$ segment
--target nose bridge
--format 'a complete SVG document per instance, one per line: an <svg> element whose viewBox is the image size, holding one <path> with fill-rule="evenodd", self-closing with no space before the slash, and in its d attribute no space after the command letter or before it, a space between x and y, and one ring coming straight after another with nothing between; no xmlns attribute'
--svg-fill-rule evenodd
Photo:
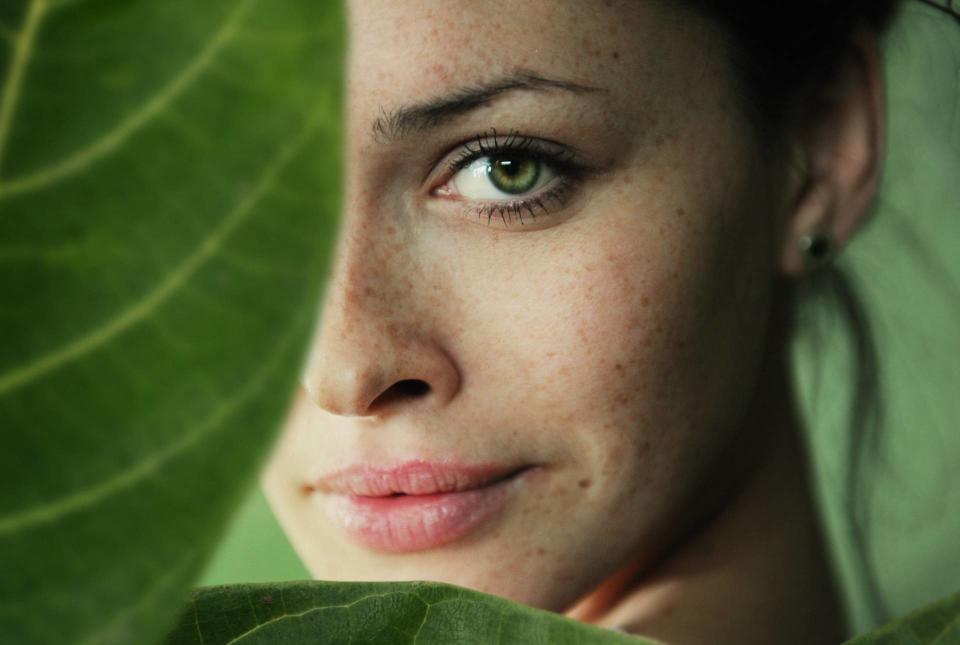
<svg viewBox="0 0 960 645"><path fill-rule="evenodd" d="M373 323L379 313L390 313L389 301L391 266L400 262L402 247L390 238L396 234L395 227L376 224L361 214L361 209L354 208L344 212L328 287L327 303L323 311L352 319L354 324L361 322ZM390 246L391 253L386 252L385 245ZM390 230L374 230L376 226Z"/></svg>
<svg viewBox="0 0 960 645"><path fill-rule="evenodd" d="M447 400L456 391L459 381L457 370L443 348L431 343L428 329L417 314L414 278L417 272L416 259L403 239L405 233L380 206L376 195L361 189L355 178L348 178L340 229L318 327L303 376L303 387L318 406L332 413L345 416L365 416L418 399ZM408 387L412 382L423 382L415 387Z"/></svg>
<svg viewBox="0 0 960 645"><path fill-rule="evenodd" d="M366 387L379 387L371 381L381 382L391 370L391 356L385 344L385 331L397 327L390 321L403 313L391 305L389 294L390 266L399 258L387 257L382 248L387 239L377 235L369 218L364 216L363 196L350 198L348 189L344 203L346 207L341 219L341 227L326 291L317 338L312 352L309 379L318 395L329 393L335 380L366 381ZM319 403L337 413L347 414L343 404L324 400Z"/></svg>
<svg viewBox="0 0 960 645"><path fill-rule="evenodd" d="M347 124L347 143L343 209L338 240L332 270L330 291L332 298L342 298L345 305L390 308L385 306L391 286L392 266L410 263L405 256L405 248L399 239L402 233L394 222L397 214L386 212L381 204L383 197L378 188L387 178L378 176L371 167L367 169L368 145L350 119Z"/></svg>

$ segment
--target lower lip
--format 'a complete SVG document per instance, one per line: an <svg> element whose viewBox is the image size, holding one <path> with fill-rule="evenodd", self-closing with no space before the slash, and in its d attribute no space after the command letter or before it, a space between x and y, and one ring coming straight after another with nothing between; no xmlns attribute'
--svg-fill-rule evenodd
<svg viewBox="0 0 960 645"><path fill-rule="evenodd" d="M418 551L436 548L463 538L501 510L507 502L511 492L534 469L528 468L517 472L498 482L484 487L465 491L422 495L404 495L389 497L375 497L330 495L326 509L331 519L346 531L349 536L363 546L378 551L397 553Z"/></svg>

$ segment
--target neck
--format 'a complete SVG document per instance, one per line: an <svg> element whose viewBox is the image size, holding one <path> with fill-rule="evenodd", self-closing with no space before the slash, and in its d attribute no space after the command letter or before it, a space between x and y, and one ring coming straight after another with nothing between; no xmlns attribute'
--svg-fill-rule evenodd
<svg viewBox="0 0 960 645"><path fill-rule="evenodd" d="M721 503L719 509L652 567L625 566L565 614L601 626L621 629L676 645L703 643L812 643L841 641L845 631L839 602L831 577L807 471L806 454L785 364L779 361L748 420L763 444L758 461L737 489Z"/></svg>

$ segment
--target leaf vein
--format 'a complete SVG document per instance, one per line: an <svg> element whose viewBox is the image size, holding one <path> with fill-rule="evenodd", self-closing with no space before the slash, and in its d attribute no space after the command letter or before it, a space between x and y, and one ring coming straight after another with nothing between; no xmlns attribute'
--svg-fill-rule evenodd
<svg viewBox="0 0 960 645"><path fill-rule="evenodd" d="M167 106L177 99L216 59L224 47L236 34L242 20L255 0L241 0L207 44L166 86L113 128L82 148L45 168L26 175L0 181L0 199L46 187L65 177L82 171L119 148L135 133L162 113ZM0 159L2 161L3 123L0 119ZM32 0L43 3L47 0Z"/></svg>
<svg viewBox="0 0 960 645"><path fill-rule="evenodd" d="M427 621L430 611L433 605L429 603L427 603L422 620L416 631L413 636L412 645L416 645L420 634Z"/></svg>
<svg viewBox="0 0 960 645"><path fill-rule="evenodd" d="M186 552L181 560L158 577L154 579L153 583L133 604L123 608L113 614L110 621L106 626L91 633L75 645L99 645L109 640L110 634L132 616L146 607L150 607L169 585L178 581L181 577L186 575L197 559L197 553L194 549Z"/></svg>
<svg viewBox="0 0 960 645"><path fill-rule="evenodd" d="M946 645L946 643L941 643L944 637L960 625L960 617L955 617L943 626L929 642L933 645Z"/></svg>
<svg viewBox="0 0 960 645"><path fill-rule="evenodd" d="M47 8L46 0L31 0L21 31L14 39L14 52L9 71L4 81L0 106L0 169L4 160L6 146L20 99L25 73L34 48L35 37Z"/></svg>
<svg viewBox="0 0 960 645"><path fill-rule="evenodd" d="M147 295L90 332L22 366L0 373L0 397L72 362L90 353L143 320L178 292L192 275L207 261L216 255L220 247L229 234L241 224L264 196L268 193L283 167L305 142L313 131L314 120L289 143L270 161L252 189L244 195L215 229L197 246L195 250L172 271ZM8 522L0 519L0 528Z"/></svg>
<svg viewBox="0 0 960 645"><path fill-rule="evenodd" d="M333 605L326 605L315 607L311 607L301 612L293 613L285 613L262 623L236 636L223 645L234 645L244 638L272 624L277 623L292 618L301 618L310 614L330 609L350 609L361 602L373 598L384 598L394 594L397 592L387 592L378 594L368 594L349 603Z"/></svg>
<svg viewBox="0 0 960 645"><path fill-rule="evenodd" d="M159 451L96 485L76 491L69 495L34 508L0 518L0 536L24 530L41 523L47 523L97 504L103 499L127 489L155 474L170 461L218 429L224 427L223 422L251 397L261 390L295 339L299 337L302 314L291 326L289 332L282 337L263 365L244 386L231 397L226 399L199 423L187 430L181 438Z"/></svg>
<svg viewBox="0 0 960 645"><path fill-rule="evenodd" d="M200 643L200 645L205 645L204 639L202 633L199 623L199 615L195 598L192 603L193 607L194 623Z"/></svg>

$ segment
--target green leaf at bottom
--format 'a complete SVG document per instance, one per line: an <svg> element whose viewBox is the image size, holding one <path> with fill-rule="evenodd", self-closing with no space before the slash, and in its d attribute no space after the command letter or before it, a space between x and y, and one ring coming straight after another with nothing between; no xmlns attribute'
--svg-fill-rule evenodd
<svg viewBox="0 0 960 645"><path fill-rule="evenodd" d="M231 645L323 643L339 643L389 645L471 644L578 645L654 644L648 641L572 620L557 614L520 605L498 597L446 584L414 582L394 583L340 583L307 581L298 582L233 585L202 588L195 591L192 603L167 641L168 645Z"/></svg>
<svg viewBox="0 0 960 645"><path fill-rule="evenodd" d="M947 645L960 644L960 592L917 611L902 619L884 626L874 632L858 637L851 641L846 645Z"/></svg>

